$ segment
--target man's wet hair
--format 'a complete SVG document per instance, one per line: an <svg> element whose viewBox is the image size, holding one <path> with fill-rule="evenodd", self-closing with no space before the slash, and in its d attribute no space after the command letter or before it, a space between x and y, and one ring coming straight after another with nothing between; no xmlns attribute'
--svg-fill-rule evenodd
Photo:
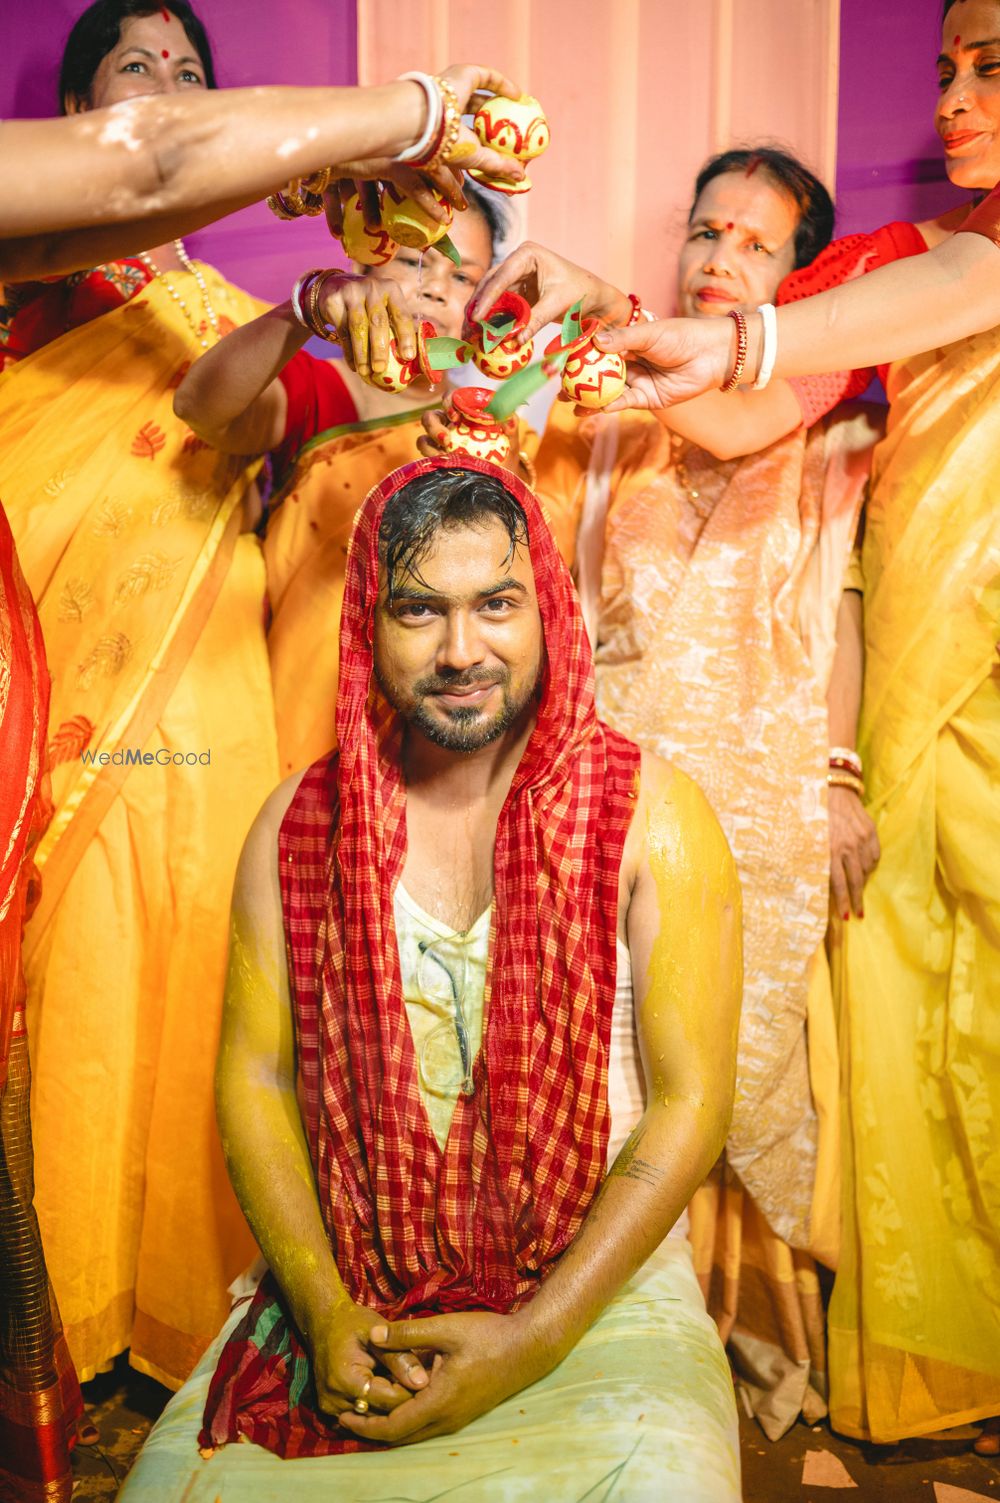
<svg viewBox="0 0 1000 1503"><path fill-rule="evenodd" d="M484 527L498 521L508 534L509 548L504 563L511 559L516 549L530 545L527 520L522 506L500 481L476 471L449 468L430 471L407 483L387 501L379 528L379 559L386 572L389 602L393 601L399 573L407 573L421 581L419 566L439 531Z"/></svg>

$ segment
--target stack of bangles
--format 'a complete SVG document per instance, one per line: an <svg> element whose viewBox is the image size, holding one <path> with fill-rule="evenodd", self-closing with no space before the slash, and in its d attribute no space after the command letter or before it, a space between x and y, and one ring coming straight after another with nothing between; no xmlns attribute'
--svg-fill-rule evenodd
<svg viewBox="0 0 1000 1503"><path fill-rule="evenodd" d="M402 75L399 81L413 81L423 89L427 104L427 116L424 129L419 139L397 156L396 162L408 164L423 172L432 173L452 154L461 129L461 112L457 95L449 80L419 72L410 72ZM333 173L329 168L300 179L294 179L285 187L272 193L266 201L272 213L281 220L292 220L303 216L320 215L324 210L323 194L329 186Z"/></svg>
<svg viewBox="0 0 1000 1503"><path fill-rule="evenodd" d="M828 785L832 787L845 787L856 793L860 799L864 797L863 766L860 756L852 748L834 747L830 751L827 778Z"/></svg>
<svg viewBox="0 0 1000 1503"><path fill-rule="evenodd" d="M413 81L423 89L427 104L427 116L424 131L416 142L397 156L397 162L408 164L422 172L433 172L450 156L456 144L461 127L461 113L456 93L449 80L419 72L407 72L400 76L400 81Z"/></svg>
<svg viewBox="0 0 1000 1503"><path fill-rule="evenodd" d="M323 317L320 303L326 278L339 275L327 269L313 269L302 275L295 283L290 298L293 312L299 324L310 333L331 343L339 343L339 335L335 326L327 324Z"/></svg>
<svg viewBox="0 0 1000 1503"><path fill-rule="evenodd" d="M752 390L761 391L767 387L771 379L777 358L778 340L776 309L772 304L759 305L756 311L761 316L762 324L761 354L756 376L752 384ZM720 388L725 394L733 391L744 382L749 348L747 317L741 309L731 309L727 314L737 325L737 351L733 368L729 376Z"/></svg>

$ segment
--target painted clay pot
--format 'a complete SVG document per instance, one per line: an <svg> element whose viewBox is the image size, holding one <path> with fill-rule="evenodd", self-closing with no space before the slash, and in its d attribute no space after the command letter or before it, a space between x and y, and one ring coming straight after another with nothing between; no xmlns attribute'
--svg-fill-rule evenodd
<svg viewBox="0 0 1000 1503"><path fill-rule="evenodd" d="M486 316L487 321L505 322L513 318L514 324L508 335L498 344L487 350L484 345L482 326L477 322L466 328L465 337L473 352L471 358L481 373L494 379L505 379L524 368L532 360L533 340L519 347L516 342L516 335L527 326L531 315L531 308L524 298L514 292L505 292L491 307Z"/></svg>
<svg viewBox="0 0 1000 1503"><path fill-rule="evenodd" d="M443 372L432 370L428 362L427 341L435 336L436 331L432 323L425 320L418 327L416 333L417 354L414 359L404 362L400 359L394 337L390 340L388 362L381 372L371 371L365 379L371 385L381 390L392 392L402 392L417 378L422 376L431 386L440 384L443 379Z"/></svg>
<svg viewBox="0 0 1000 1503"><path fill-rule="evenodd" d="M580 336L568 347L570 352L562 371L562 390L578 405L598 411L614 401L625 390L625 363L618 353L600 350L593 343L593 337L600 327L596 320L583 320ZM547 346L545 353L547 358L566 350L558 337Z"/></svg>
<svg viewBox="0 0 1000 1503"><path fill-rule="evenodd" d="M395 243L420 252L436 244L448 231L454 214L453 206L440 194L431 189L437 202L447 210L447 219L443 222L435 220L413 199L400 193L393 185L387 185L382 196L382 215L384 229Z"/></svg>
<svg viewBox="0 0 1000 1503"><path fill-rule="evenodd" d="M503 154L514 157L523 163L534 159L546 150L550 142L550 130L540 102L531 96L523 95L514 101L498 95L487 99L474 116L473 127L481 143ZM527 176L518 183L509 183L471 168L470 175L485 186L508 195L520 194L529 191L532 185Z"/></svg>
<svg viewBox="0 0 1000 1503"><path fill-rule="evenodd" d="M501 465L509 454L511 445L505 424L485 413L485 407L494 394L489 388L463 387L455 389L450 395L447 406L448 421L440 440L443 449L449 453L463 451L479 459Z"/></svg>
<svg viewBox="0 0 1000 1503"><path fill-rule="evenodd" d="M361 213L358 194L354 194L345 203L343 213L343 228L341 238L345 254L353 261L366 266L377 266L385 264L393 259L399 247L398 243L384 229L373 233L366 227Z"/></svg>

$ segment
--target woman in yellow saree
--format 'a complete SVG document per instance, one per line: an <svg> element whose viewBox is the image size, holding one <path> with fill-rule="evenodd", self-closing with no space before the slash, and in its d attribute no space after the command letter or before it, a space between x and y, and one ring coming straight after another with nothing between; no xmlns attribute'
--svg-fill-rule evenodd
<svg viewBox="0 0 1000 1503"><path fill-rule="evenodd" d="M840 928L835 957L844 1079L844 1237L829 1314L832 1420L837 1429L860 1438L889 1442L995 1416L1000 1412L1000 1204L997 1129L1000 1118L1000 664L1000 518L995 495L996 456L1000 450L1000 332L994 329L892 365L884 375L890 406L888 434L875 453L862 559L864 599L864 682L857 742L865 770L867 812L875 826L882 855L864 890L864 919ZM1000 175L1000 2L967 0L944 6L937 118L951 180L971 189L994 188ZM834 286L879 263L936 247L964 223L967 208L919 226L897 225L834 247L814 267L815 285ZM995 1455L997 1439L988 1426L976 1448Z"/></svg>
<svg viewBox="0 0 1000 1503"><path fill-rule="evenodd" d="M201 347L259 312L259 305L207 267L191 266L168 247L51 286L21 290L8 348L21 355L0 378L0 484L26 578L38 604L53 683L50 728L54 816L37 850L43 898L27 930L25 960L34 1083L36 1202L49 1268L80 1377L86 1380L131 1343L133 1364L174 1387L187 1375L227 1310L226 1285L252 1255L252 1241L229 1187L214 1123L212 1081L225 959L225 915L236 861L251 811L278 779L272 707L262 619L264 572L257 540L243 532L244 500L256 467L204 447L171 413L175 385ZM175 41L182 26L158 12L125 20L117 42L96 67L91 104L110 103L134 59L153 69ZM205 67L180 56L169 87L203 87Z"/></svg>
<svg viewBox="0 0 1000 1503"><path fill-rule="evenodd" d="M867 807L876 824L883 856L865 891L865 919L842 933L843 1038L848 1139L845 1240L829 1318L835 1424L846 1433L887 1441L991 1416L1000 1409L1000 1148L1000 915L998 770L1000 766L1000 524L995 489L1000 437L1000 333L994 331L894 366L890 374L891 426L876 455L864 550L865 678L858 744L867 772Z"/></svg>

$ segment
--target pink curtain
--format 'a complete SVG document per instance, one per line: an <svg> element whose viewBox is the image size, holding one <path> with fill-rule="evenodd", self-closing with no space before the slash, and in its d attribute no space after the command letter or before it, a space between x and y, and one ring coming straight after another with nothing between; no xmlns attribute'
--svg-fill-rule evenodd
<svg viewBox="0 0 1000 1503"><path fill-rule="evenodd" d="M774 139L798 153L832 185L835 176L840 0L707 0L693 7L660 0L483 0L357 0L359 82L380 82L413 67L440 69L452 61L477 60L501 67L544 102L552 128L552 147L531 169L536 190L523 201L523 232L639 293L648 306L666 312L672 301L675 261L697 169L708 155L738 141Z"/></svg>

